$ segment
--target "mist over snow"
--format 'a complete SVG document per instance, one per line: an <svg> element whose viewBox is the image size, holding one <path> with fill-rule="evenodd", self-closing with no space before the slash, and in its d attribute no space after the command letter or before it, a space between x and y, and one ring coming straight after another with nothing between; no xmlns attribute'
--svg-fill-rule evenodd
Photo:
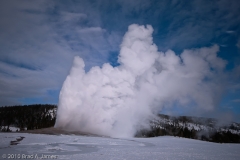
<svg viewBox="0 0 240 160"><path fill-rule="evenodd" d="M163 107L169 107L173 105L177 105L181 107L187 107L207 111L214 110L222 93L225 76L224 71L227 62L217 56L219 48L216 44L208 48L204 48L189 50L185 50L180 55L176 55L173 51L159 52L157 47L153 42L153 36L152 38L153 29L151 25L143 26L134 24L129 26L127 31L123 38L118 59L119 66L114 67L107 63L100 67L98 66L92 67L89 72L85 72L84 67L85 65L83 59L77 56L74 60L72 68L63 85L60 93L59 102L55 127L71 130L86 132L114 137L132 137L138 129L148 128L148 120L160 112Z"/></svg>

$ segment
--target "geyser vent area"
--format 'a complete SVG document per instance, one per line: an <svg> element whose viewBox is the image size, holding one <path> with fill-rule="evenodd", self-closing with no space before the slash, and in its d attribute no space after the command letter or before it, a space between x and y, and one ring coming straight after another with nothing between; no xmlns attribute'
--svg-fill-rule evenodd
<svg viewBox="0 0 240 160"><path fill-rule="evenodd" d="M163 107L175 105L187 107L192 107L206 111L213 110L216 104L222 90L221 85L223 78L223 70L227 62L216 56L219 49L217 45L208 48L203 48L191 50L184 50L181 55L177 55L169 49L166 53L158 52L157 46L153 42L153 36L152 38L153 29L150 25L144 26L134 24L129 26L127 33L124 35L118 60L120 66L114 67L108 63L104 63L102 67L96 66L91 68L88 73L84 71L84 61L79 57L75 57L71 70L64 83L60 93L59 102L55 127L67 130L87 132L89 133L114 137L131 137L140 129L147 129L149 125L149 119L159 112Z"/></svg>

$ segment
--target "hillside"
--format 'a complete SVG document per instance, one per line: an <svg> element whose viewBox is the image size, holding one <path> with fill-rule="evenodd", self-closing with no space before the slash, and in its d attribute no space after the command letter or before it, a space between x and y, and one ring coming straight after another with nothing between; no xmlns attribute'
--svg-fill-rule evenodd
<svg viewBox="0 0 240 160"><path fill-rule="evenodd" d="M153 137L167 135L182 137L202 140L207 141L223 143L240 143L240 124L238 123L232 122L224 125L219 122L218 120L210 118L194 117L181 116L177 117L159 114L158 117L150 122L151 129L150 130L144 130L140 131L135 135L138 137Z"/></svg>

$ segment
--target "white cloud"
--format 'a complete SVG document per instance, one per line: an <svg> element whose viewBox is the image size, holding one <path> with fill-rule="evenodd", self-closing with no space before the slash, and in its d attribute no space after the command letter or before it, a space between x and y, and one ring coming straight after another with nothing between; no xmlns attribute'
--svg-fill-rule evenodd
<svg viewBox="0 0 240 160"><path fill-rule="evenodd" d="M60 13L62 17L62 21L66 23L80 21L78 20L83 20L87 19L87 15L83 13L79 13L69 12L64 11Z"/></svg>

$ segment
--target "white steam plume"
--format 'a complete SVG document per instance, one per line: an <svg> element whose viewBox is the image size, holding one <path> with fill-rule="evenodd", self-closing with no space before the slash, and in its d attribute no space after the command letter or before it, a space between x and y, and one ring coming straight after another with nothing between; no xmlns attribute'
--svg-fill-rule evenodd
<svg viewBox="0 0 240 160"><path fill-rule="evenodd" d="M72 68L69 75L66 79L61 90L55 127L71 130L80 131L115 137L132 137L140 129L148 126L148 118L159 112L164 105L176 103L182 106L193 106L201 109L208 110L214 109L219 92L221 94L220 79L223 69L225 68L226 62L216 56L219 49L216 45L209 48L204 48L193 50L186 50L179 56L170 50L165 53L157 51L157 47L153 42L152 34L154 29L149 25L145 27L134 24L129 26L128 31L123 38L120 53L118 58L119 66L113 68L109 63L105 63L101 68L97 66L93 67L86 73L84 69L84 61L79 57L75 57Z"/></svg>

